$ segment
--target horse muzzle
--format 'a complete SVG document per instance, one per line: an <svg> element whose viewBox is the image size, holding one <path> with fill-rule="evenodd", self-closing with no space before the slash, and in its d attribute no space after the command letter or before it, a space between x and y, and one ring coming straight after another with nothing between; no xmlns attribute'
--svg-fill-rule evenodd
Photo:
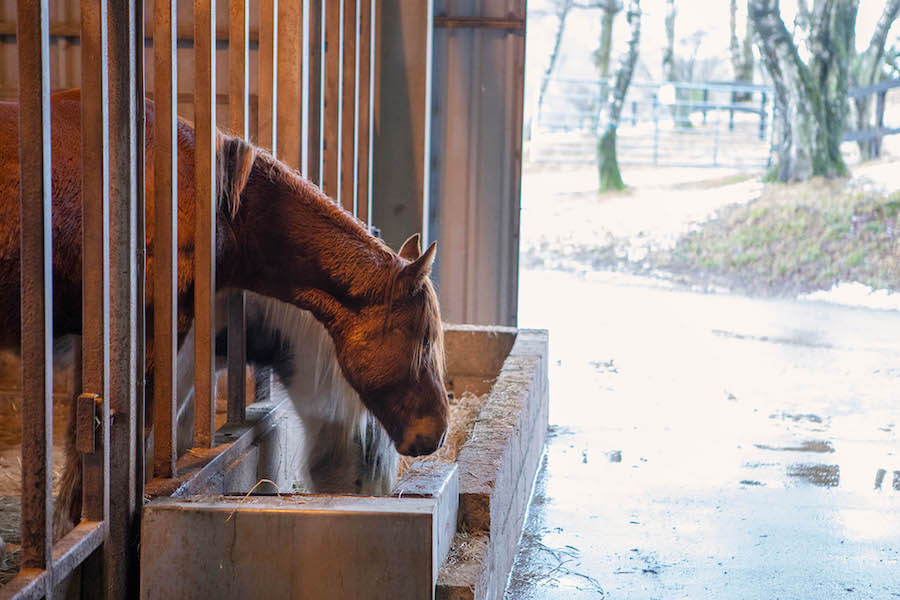
<svg viewBox="0 0 900 600"><path fill-rule="evenodd" d="M447 436L447 424L433 417L426 417L416 420L404 433L403 440L395 443L398 452L403 455L410 456L421 456L431 454L441 448Z"/></svg>

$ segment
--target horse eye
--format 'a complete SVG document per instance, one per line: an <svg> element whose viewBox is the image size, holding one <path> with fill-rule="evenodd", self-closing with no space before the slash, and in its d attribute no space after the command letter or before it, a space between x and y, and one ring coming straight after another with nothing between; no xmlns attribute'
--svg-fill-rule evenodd
<svg viewBox="0 0 900 600"><path fill-rule="evenodd" d="M429 350L430 346L430 339L426 336L423 341L423 348L426 353Z"/></svg>

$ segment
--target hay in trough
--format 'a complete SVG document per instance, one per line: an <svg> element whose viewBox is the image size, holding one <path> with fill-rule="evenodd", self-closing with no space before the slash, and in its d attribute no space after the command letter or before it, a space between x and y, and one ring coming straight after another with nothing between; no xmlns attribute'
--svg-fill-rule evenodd
<svg viewBox="0 0 900 600"><path fill-rule="evenodd" d="M487 393L480 396L470 392L465 392L457 398L451 395L449 399L450 409L450 425L446 440L441 448L434 453L426 456L415 457L401 456L398 467L398 478L402 478L411 465L415 462L439 462L450 463L455 462L462 448L472 435L480 412L488 397Z"/></svg>

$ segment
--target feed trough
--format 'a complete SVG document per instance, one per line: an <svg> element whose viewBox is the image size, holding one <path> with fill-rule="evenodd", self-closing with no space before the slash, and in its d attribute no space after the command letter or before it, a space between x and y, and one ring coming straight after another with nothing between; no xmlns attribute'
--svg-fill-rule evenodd
<svg viewBox="0 0 900 600"><path fill-rule="evenodd" d="M155 498L144 507L141 552L141 593L143 598L238 598L257 597L314 598L501 598L515 554L544 443L548 406L547 332L496 327L448 326L445 335L448 389L458 396L468 392L487 396L454 462L419 461L410 465L389 497L302 495L289 493L300 454L296 448L299 424L287 401L278 398L248 406L246 423L222 427L218 434L221 445L204 452L193 451L180 460L178 478L155 481L146 491Z"/></svg>

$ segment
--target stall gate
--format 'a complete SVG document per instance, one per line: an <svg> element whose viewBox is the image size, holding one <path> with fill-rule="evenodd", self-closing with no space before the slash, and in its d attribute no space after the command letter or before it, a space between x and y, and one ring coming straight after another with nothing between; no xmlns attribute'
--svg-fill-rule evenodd
<svg viewBox="0 0 900 600"><path fill-rule="evenodd" d="M214 0L134 2L82 0L76 12L71 1L61 0L63 17L51 13L49 0L18 0L14 20L0 22L0 36L14 39L18 54L17 98L20 105L22 392L21 572L0 590L0 599L52 598L75 579L85 596L120 598L137 596L139 519L145 491L177 476L180 464L175 441L175 397L177 241L177 184L175 124L178 113L193 120L196 129L195 172L198 213L195 235L195 451L216 446L214 381L215 128L216 123L271 150L365 222L371 216L373 107L375 72L375 0L259 0L252 30L250 0ZM80 46L80 78L83 131L83 337L76 373L78 448L83 457L83 519L72 532L53 544L52 450L53 386L50 106L51 41ZM144 310L144 95L155 100L155 220L153 301L154 375L152 473L144 473ZM246 411L243 295L235 294L228 304L228 419L241 422ZM227 59L227 94L217 82L217 49ZM256 82L251 81L251 48L256 54ZM190 68L189 77L178 77L180 64ZM179 92L179 82L189 81L193 90ZM216 108L227 104L227 120ZM64 20L80 12L80 22Z"/></svg>

